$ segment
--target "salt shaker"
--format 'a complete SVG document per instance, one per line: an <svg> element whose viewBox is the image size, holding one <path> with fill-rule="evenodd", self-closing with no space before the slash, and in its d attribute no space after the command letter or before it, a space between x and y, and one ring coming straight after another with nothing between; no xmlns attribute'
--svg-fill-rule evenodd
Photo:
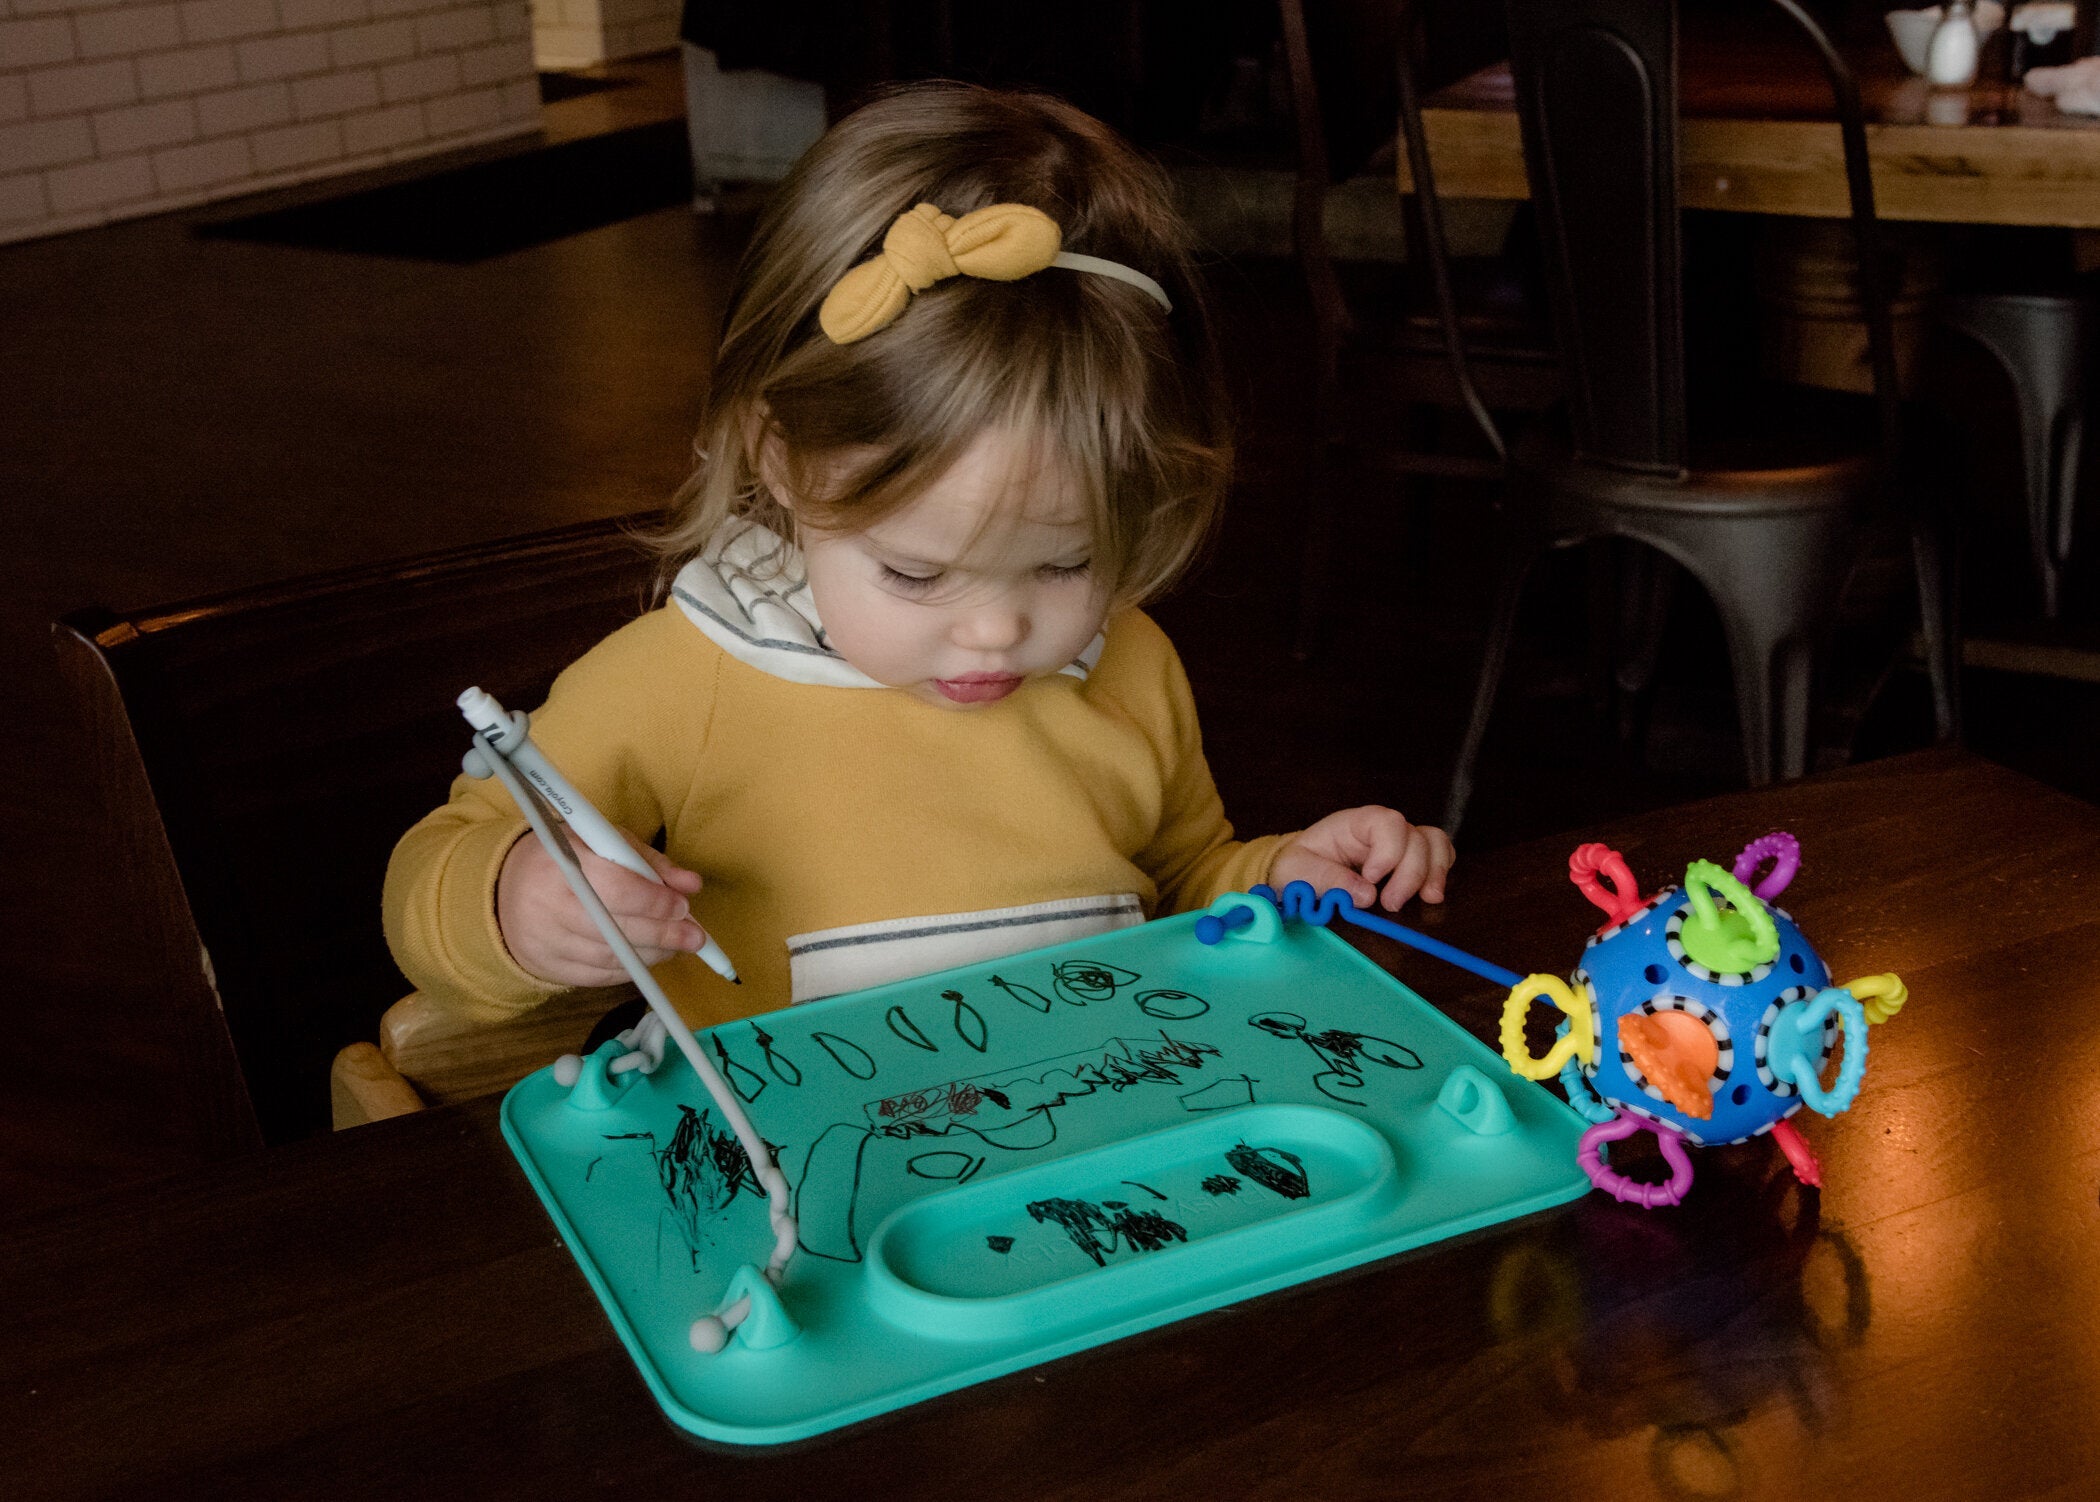
<svg viewBox="0 0 2100 1502"><path fill-rule="evenodd" d="M1951 0L1928 44L1926 76L1935 87L1964 88L1976 81L1980 49L1971 0Z"/></svg>

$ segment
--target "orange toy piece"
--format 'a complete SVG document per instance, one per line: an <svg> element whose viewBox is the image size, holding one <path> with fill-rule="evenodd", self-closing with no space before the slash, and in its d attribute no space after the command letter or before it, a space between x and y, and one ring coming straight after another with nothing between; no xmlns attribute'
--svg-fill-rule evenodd
<svg viewBox="0 0 2100 1502"><path fill-rule="evenodd" d="M1570 879L1590 901L1607 915L1607 921L1599 927L1599 933L1624 922L1643 906L1638 885L1622 855L1614 849L1601 843L1589 843L1578 847L1571 855L1569 863Z"/></svg>
<svg viewBox="0 0 2100 1502"><path fill-rule="evenodd" d="M1694 1118L1711 1119L1712 1097L1709 1083L1718 1061L1718 1047L1711 1032L1698 1018L1682 1012L1666 1011L1651 1014L1630 1012L1618 1020L1620 1042L1652 1088L1677 1109Z"/></svg>

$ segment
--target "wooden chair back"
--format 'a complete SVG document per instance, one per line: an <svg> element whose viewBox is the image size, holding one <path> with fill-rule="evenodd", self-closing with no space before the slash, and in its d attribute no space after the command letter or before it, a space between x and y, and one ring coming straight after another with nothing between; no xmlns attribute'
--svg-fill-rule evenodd
<svg viewBox="0 0 2100 1502"><path fill-rule="evenodd" d="M153 895L170 994L206 1006L215 995L263 1141L284 1141L328 1126L330 1061L344 1044L379 1036L382 1013L409 989L388 955L380 923L380 889L391 848L408 826L443 799L469 739L452 700L472 683L517 706L537 705L560 668L650 604L655 561L634 538L634 519L611 519L127 615L97 608L72 614L55 627L55 645L81 721L91 728L109 825ZM457 1063L477 1046L458 1029L445 1029L444 1056Z"/></svg>

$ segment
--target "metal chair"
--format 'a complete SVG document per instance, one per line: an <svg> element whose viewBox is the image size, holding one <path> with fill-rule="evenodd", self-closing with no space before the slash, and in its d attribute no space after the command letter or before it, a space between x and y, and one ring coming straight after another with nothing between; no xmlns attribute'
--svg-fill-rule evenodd
<svg viewBox="0 0 2100 1502"><path fill-rule="evenodd" d="M2089 297L2056 294L1972 293L1944 297L1936 311L1940 324L1977 342L1997 360L2010 379L2018 413L2029 547L2046 620L2059 617L2062 574L2072 549L2090 367L2100 346L2100 303Z"/></svg>
<svg viewBox="0 0 2100 1502"><path fill-rule="evenodd" d="M1816 49L1837 101L1873 374L1872 402L1798 387L1764 389L1689 422L1682 344L1676 8L1668 0L1510 0L1511 52L1528 178L1544 241L1548 286L1570 391L1565 421L1537 424L1510 457L1505 551L1481 675L1447 799L1445 828L1461 823L1528 572L1543 549L1606 536L1636 540L1680 563L1714 598L1727 637L1749 782L1801 776L1806 764L1812 654L1867 529L1881 524L1908 533L1922 610L1940 736L1953 737L1957 723L1953 633L1942 583L1938 519L1906 496L1898 474L1901 430L1886 284L1856 80L1822 29L1794 0L1774 0Z"/></svg>
<svg viewBox="0 0 2100 1502"><path fill-rule="evenodd" d="M1401 0L1384 14L1392 34L1367 41L1394 43L1397 117L1415 188L1407 217L1408 263L1399 276L1382 276L1387 306L1363 317L1344 290L1325 231L1325 212L1334 172L1304 0L1277 0L1290 93L1297 165L1291 238L1312 304L1315 361L1311 424L1316 470L1323 471L1345 439L1343 367L1354 366L1355 385L1376 391L1382 404L1464 414L1482 437L1492 457L1456 454L1392 438L1402 425L1382 420L1386 438L1377 455L1381 469L1400 475L1495 481L1503 475L1504 442L1490 411L1538 412L1560 399L1560 366L1542 311L1522 269L1509 256L1453 259L1426 147L1419 100L1420 13L1414 0ZM1336 486L1319 482L1309 486L1294 656L1309 656L1326 598L1334 546Z"/></svg>

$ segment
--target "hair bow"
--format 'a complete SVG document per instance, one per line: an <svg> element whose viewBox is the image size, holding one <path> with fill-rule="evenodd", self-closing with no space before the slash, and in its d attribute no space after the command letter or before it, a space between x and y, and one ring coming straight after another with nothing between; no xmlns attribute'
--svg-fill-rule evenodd
<svg viewBox="0 0 2100 1502"><path fill-rule="evenodd" d="M879 255L849 270L832 288L818 311L821 330L836 344L853 343L885 327L903 311L912 295L950 277L961 275L999 281L1015 281L1044 270L1057 260L1061 243L1060 226L1042 211L1019 203L994 204L955 218L924 202L896 219L886 235Z"/></svg>

